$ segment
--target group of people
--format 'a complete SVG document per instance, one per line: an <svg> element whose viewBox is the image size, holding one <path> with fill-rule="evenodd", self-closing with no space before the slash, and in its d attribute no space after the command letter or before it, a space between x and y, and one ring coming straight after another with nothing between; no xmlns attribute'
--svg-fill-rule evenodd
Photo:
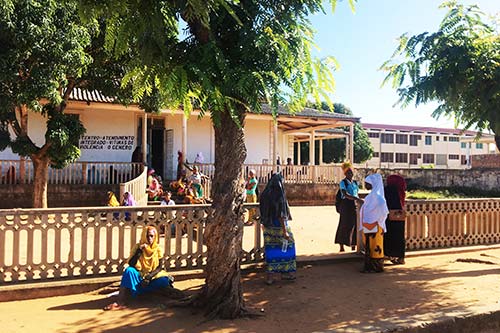
<svg viewBox="0 0 500 333"><path fill-rule="evenodd" d="M203 184L209 177L200 172L198 167L196 165L191 168L192 175L188 176L186 170L182 169L180 172L179 178L177 180L170 183L170 187L177 197L181 198L182 202L188 204L201 204L206 203L203 191Z"/></svg>
<svg viewBox="0 0 500 333"><path fill-rule="evenodd" d="M366 190L371 190L364 200L360 198L358 193L359 189L358 183L353 178L354 173L350 164L343 164L345 177L341 182L339 188L341 199L337 204L340 217L335 239L335 243L339 244L341 252L345 251L344 246L351 246L355 250L357 234L357 230L361 230L365 252L365 260L362 272L382 272L384 268L384 262L387 258L394 264L405 264L405 256L405 203L406 183L403 177L395 174L387 177L386 186L384 187L382 176L376 172L367 176L364 181ZM356 202L361 205L359 220L359 226L356 226L357 217Z"/></svg>
<svg viewBox="0 0 500 333"><path fill-rule="evenodd" d="M360 222L358 227L362 232L365 249L365 258L362 272L381 272L384 268L384 259L388 257L394 264L403 264L405 255L404 224L404 210L406 183L400 175L392 175L387 178L387 184L384 189L382 177L378 172L365 177L365 188L371 192L363 200L358 197L359 186L353 179L353 171L351 165L344 165L346 179L341 182L342 206L340 210L340 222L334 242L341 244L341 251L347 246L356 246L356 209L355 202L362 204L360 211ZM260 220L263 229L266 267L266 284L271 285L278 279L292 281L296 279L296 254L294 238L289 223L292 218L284 186L284 180L281 173L274 173L259 198ZM162 254L158 244L159 234L155 226L146 226L143 231L140 242L132 249L127 268L123 274L119 292L118 301L106 306L105 310L119 309L125 306L130 297L158 289L172 287L172 280L162 268ZM247 200L255 203L257 183L254 170L250 170L246 186ZM165 202L172 199L165 198Z"/></svg>

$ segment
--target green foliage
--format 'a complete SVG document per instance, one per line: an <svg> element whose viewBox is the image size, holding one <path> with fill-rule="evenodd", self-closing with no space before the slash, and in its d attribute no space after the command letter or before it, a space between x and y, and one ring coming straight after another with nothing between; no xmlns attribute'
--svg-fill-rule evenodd
<svg viewBox="0 0 500 333"><path fill-rule="evenodd" d="M362 163L368 160L372 157L374 151L367 134L361 124L357 123L354 126L354 163ZM345 139L330 139L324 140L323 151L323 161L326 163L340 163L346 160L345 152L346 148L346 143ZM352 111L341 103L335 103L333 106L333 111L340 114L353 115ZM313 104L312 107L330 111L332 110L325 101L319 105ZM348 127L342 129L348 131Z"/></svg>
<svg viewBox="0 0 500 333"><path fill-rule="evenodd" d="M440 103L433 113L436 118L442 115L454 116L457 126L461 124L468 128L475 125L481 130L489 129L495 133L498 148L500 145L500 36L497 28L499 22L486 23L485 15L475 6L466 7L453 1L443 3L441 7L449 10L437 32L409 36L405 34L400 37L400 43L390 60L384 63L381 68L388 73L383 83L391 81L393 87L397 89L400 98L398 102L405 106L413 102L417 105L433 101Z"/></svg>
<svg viewBox="0 0 500 333"><path fill-rule="evenodd" d="M84 131L79 119L64 114L70 91L77 87L98 91L107 96L116 96L117 100L123 103L130 102L130 88L125 85L123 90L120 80L125 72L126 61L134 57L129 51L119 59L113 59L110 53L104 49L104 35L99 33L104 25L96 20L82 21L77 10L77 2L68 0L62 3L58 1L48 0L24 1L8 1L0 7L0 85L0 149L11 148L13 152L23 156L30 156L36 154L47 154L53 167L63 167L79 157L78 140ZM33 143L19 119L24 107L30 112L41 112L47 119L46 143L39 148Z"/></svg>
<svg viewBox="0 0 500 333"><path fill-rule="evenodd" d="M279 104L286 104L291 112L301 111L310 96L318 102L328 99L328 93L335 86L331 71L336 65L333 58L313 59L311 53L313 32L307 18L310 14L323 11L323 3L319 0L278 2L260 0L246 1L234 1L214 0L204 1L148 2L148 6L141 2L124 2L116 0L106 0L97 5L94 1L81 0L81 11L88 19L104 17L106 21L105 47L116 55L121 55L132 47L141 55L129 63L130 67L122 82L123 86L131 84L134 100L148 101L147 111L154 111L164 107L177 107L181 104L188 115L195 106L204 114L209 111L215 125L220 124L220 112L229 112L234 121L239 122L241 114L250 109L259 111L263 102L269 104L276 113ZM181 26L184 34L179 36Z"/></svg>
<svg viewBox="0 0 500 333"><path fill-rule="evenodd" d="M63 114L54 110L53 105L47 105L48 120L47 123L47 131L45 137L47 142L51 142L51 145L49 149L49 155L51 158L51 166L55 168L63 168L80 157L80 151L78 148L78 142L81 136L85 135L85 129L79 120L77 116L69 114Z"/></svg>
<svg viewBox="0 0 500 333"><path fill-rule="evenodd" d="M428 188L420 186L417 187L413 185L408 187L406 199L438 199L461 198L479 198L483 197L488 198L500 197L500 190L485 190L480 188L476 188L464 187L457 186L446 188L442 187L432 188Z"/></svg>

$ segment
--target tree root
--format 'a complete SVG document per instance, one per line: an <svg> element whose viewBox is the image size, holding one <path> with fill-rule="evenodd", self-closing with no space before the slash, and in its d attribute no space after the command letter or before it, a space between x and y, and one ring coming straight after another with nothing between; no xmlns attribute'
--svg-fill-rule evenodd
<svg viewBox="0 0 500 333"><path fill-rule="evenodd" d="M458 258L456 261L456 262L471 263L487 264L490 265L496 265L498 264L490 261L489 261L477 259L469 258Z"/></svg>

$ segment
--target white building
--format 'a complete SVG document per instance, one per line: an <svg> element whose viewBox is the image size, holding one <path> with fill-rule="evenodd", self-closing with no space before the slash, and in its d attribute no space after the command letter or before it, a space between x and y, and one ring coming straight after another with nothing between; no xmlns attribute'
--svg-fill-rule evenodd
<svg viewBox="0 0 500 333"><path fill-rule="evenodd" d="M373 158L363 164L370 168L418 168L425 167L463 169L470 166L470 155L488 154L492 152L490 145L493 140L493 136L484 134L480 140L475 140L477 132L471 131L464 131L457 129L447 129L439 128L395 125L362 123L363 127L367 133L374 150Z"/></svg>
<svg viewBox="0 0 500 333"><path fill-rule="evenodd" d="M146 157L147 164L155 169L156 173L168 179L175 178L177 162L177 151L182 151L189 162L193 162L198 152L204 156L204 163L214 163L214 132L209 115L201 118L196 110L188 119L181 110L163 110L158 114L147 114L136 106L125 106L112 103L111 99L103 97L96 93L75 89L65 112L73 114L80 119L86 129L86 135L80 140L81 162L130 162L132 154L136 146L147 146ZM291 115L281 107L275 122L269 108L264 105L262 113L258 114L252 113L247 114L244 128L247 153L245 164L275 164L278 156L285 162L287 158L294 158L294 143L308 140L312 149L308 160L313 164L321 164L321 161L315 161L314 148L317 143L322 151L322 140L331 137L316 131L347 126L351 130L345 135L348 139L353 137L353 126L360 119L352 116L306 108L299 114ZM29 112L28 132L33 141L39 146L43 145L47 121L39 113ZM7 149L0 153L0 160L19 160L19 156ZM351 143L347 149L347 156L352 156L353 149Z"/></svg>

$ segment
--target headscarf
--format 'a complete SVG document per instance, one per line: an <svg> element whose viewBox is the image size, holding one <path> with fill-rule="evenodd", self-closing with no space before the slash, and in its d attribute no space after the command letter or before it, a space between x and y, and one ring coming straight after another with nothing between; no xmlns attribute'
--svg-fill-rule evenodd
<svg viewBox="0 0 500 333"><path fill-rule="evenodd" d="M147 245L143 250L142 248L142 253L138 259L135 267L140 273L143 278L145 276L157 268L160 263L160 261L163 258L159 244L159 235L157 229L153 226L149 225L144 228L142 233L140 242L133 247L130 256L129 261L140 246L142 244L148 244L146 235L149 230L155 230L155 237L153 242L151 245ZM167 276L167 272L165 270L161 270L154 278L159 278L165 276Z"/></svg>
<svg viewBox="0 0 500 333"><path fill-rule="evenodd" d="M341 167L344 174L345 176L349 170L353 171L352 166L352 164L351 163L346 161L346 162L343 163Z"/></svg>
<svg viewBox="0 0 500 333"><path fill-rule="evenodd" d="M124 194L124 198L123 205L126 206L136 206L137 204L131 192L125 192ZM128 195L128 196L129 197L125 196L125 193L129 194Z"/></svg>
<svg viewBox="0 0 500 333"><path fill-rule="evenodd" d="M377 222L384 231L385 233L386 229L385 221L389 211L386 205L386 201L384 196L384 192L382 176L377 173L369 175L365 178L365 182L371 184L372 188L371 192L367 195L361 208L360 215L360 230L363 228L362 223L372 223Z"/></svg>
<svg viewBox="0 0 500 333"><path fill-rule="evenodd" d="M160 189L160 185L157 179L155 178L153 178L149 186L149 189L153 191L156 191Z"/></svg>
<svg viewBox="0 0 500 333"><path fill-rule="evenodd" d="M121 205L120 204L117 199L115 195L112 191L108 191L107 193L108 197L108 201L107 206L113 207L117 207Z"/></svg>
<svg viewBox="0 0 500 333"><path fill-rule="evenodd" d="M154 174L155 172L155 170L151 168L151 169L148 170L148 176L150 176Z"/></svg>
<svg viewBox="0 0 500 333"><path fill-rule="evenodd" d="M197 154L195 158L194 163L199 163L199 164L204 162L204 158L202 152L201 152L197 153Z"/></svg>
<svg viewBox="0 0 500 333"><path fill-rule="evenodd" d="M276 173L271 178L267 184L266 187L260 196L260 215L261 223L265 226L271 226L276 219L283 218L290 220L292 219L283 184L283 177L280 173Z"/></svg>
<svg viewBox="0 0 500 333"><path fill-rule="evenodd" d="M387 186L395 187L396 188L398 193L401 206L401 208L404 208L405 203L406 189L407 186L405 181L403 177L399 175L395 174L394 174L387 176Z"/></svg>

